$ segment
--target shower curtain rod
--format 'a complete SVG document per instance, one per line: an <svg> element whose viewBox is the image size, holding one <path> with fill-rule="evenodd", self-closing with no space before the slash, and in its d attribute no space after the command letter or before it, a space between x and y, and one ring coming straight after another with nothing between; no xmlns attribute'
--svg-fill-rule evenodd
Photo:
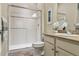
<svg viewBox="0 0 79 59"><path fill-rule="evenodd" d="M28 17L16 16L12 16L10 17L20 18L31 19L37 19L39 17L34 18L32 17Z"/></svg>
<svg viewBox="0 0 79 59"><path fill-rule="evenodd" d="M37 10L25 7L14 5L10 5L8 6L16 7L20 8L27 9L34 11L40 11L41 13L41 10Z"/></svg>
<svg viewBox="0 0 79 59"><path fill-rule="evenodd" d="M28 28L8 28L11 29L25 29L26 30Z"/></svg>

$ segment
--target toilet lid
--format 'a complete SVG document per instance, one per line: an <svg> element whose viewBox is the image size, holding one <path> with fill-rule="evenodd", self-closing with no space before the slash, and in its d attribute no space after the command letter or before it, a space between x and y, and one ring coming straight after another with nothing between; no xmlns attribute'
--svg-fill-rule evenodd
<svg viewBox="0 0 79 59"><path fill-rule="evenodd" d="M32 44L44 44L44 42L35 42Z"/></svg>
<svg viewBox="0 0 79 59"><path fill-rule="evenodd" d="M35 42L31 45L34 47L43 47L44 46L44 42Z"/></svg>

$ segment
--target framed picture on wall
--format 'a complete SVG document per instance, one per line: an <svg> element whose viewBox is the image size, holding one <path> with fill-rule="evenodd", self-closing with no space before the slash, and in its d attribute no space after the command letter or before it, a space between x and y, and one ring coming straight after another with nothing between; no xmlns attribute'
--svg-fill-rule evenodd
<svg viewBox="0 0 79 59"><path fill-rule="evenodd" d="M49 8L48 11L48 24L52 24L52 19L53 21L52 16L52 8Z"/></svg>

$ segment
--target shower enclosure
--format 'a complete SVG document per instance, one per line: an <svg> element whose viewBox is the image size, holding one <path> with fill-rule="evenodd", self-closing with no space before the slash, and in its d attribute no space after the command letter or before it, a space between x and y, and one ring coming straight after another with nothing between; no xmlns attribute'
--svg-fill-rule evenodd
<svg viewBox="0 0 79 59"><path fill-rule="evenodd" d="M42 40L41 39L41 11L39 10L30 9L25 7L22 7L14 5L9 5L9 11L8 9L9 13L9 50L18 49L20 48L31 47L33 42L38 41Z"/></svg>

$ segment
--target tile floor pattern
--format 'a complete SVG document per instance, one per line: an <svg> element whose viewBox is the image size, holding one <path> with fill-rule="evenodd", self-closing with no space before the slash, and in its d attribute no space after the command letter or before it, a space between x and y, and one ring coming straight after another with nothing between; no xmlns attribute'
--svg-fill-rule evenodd
<svg viewBox="0 0 79 59"><path fill-rule="evenodd" d="M33 56L34 50L35 49L31 48L27 47L29 48L25 48L13 50L9 51L8 56Z"/></svg>

